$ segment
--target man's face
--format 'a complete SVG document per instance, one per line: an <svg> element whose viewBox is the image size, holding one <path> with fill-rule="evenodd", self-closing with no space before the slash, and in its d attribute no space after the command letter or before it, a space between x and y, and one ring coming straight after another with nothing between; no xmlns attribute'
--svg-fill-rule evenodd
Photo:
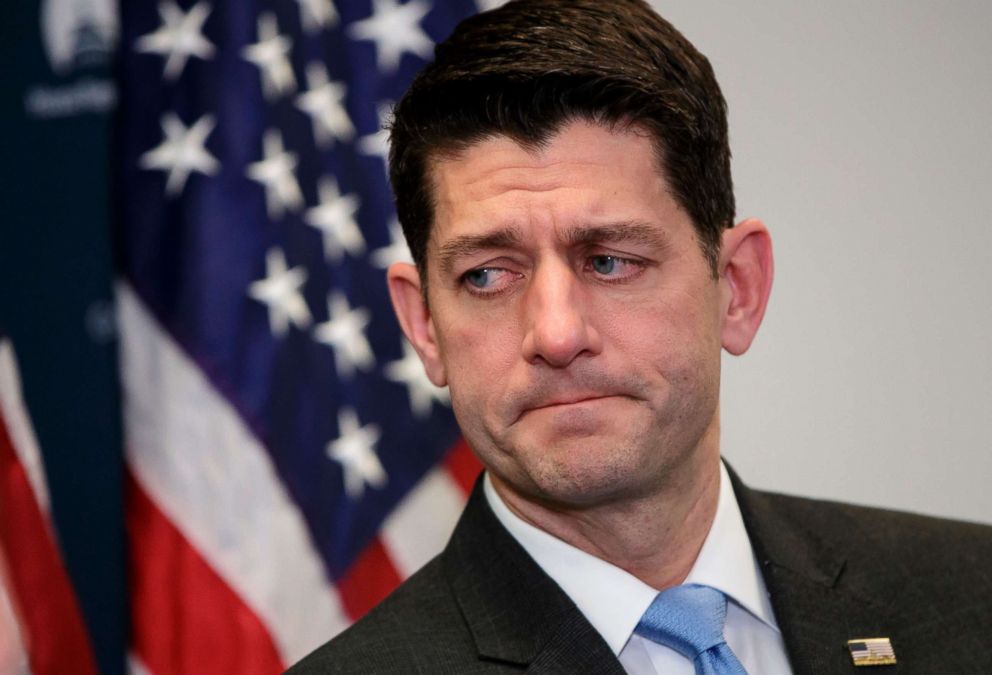
<svg viewBox="0 0 992 675"><path fill-rule="evenodd" d="M499 484L528 498L570 506L587 506L652 494L681 466L717 446L721 317L728 303L700 250L689 216L679 207L659 171L650 137L637 130L614 132L594 124L576 122L568 125L541 150L529 151L504 137L485 140L454 157L438 161L434 172L435 220L428 248L428 300L423 340L418 346L432 381L449 385L454 412L466 438Z"/></svg>

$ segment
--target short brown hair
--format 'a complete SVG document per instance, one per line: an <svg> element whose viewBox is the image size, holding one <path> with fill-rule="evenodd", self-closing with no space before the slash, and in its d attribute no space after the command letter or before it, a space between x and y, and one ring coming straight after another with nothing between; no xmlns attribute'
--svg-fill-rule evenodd
<svg viewBox="0 0 992 675"><path fill-rule="evenodd" d="M681 206L691 216L703 252L716 273L722 230L733 225L735 207L730 167L726 104L709 63L682 34L641 0L518 0L463 21L435 51L435 60L421 71L395 109L391 129L390 176L399 219L421 276L426 280L426 256L434 210L430 170L434 158L459 151L492 136L504 135L527 147L541 147L567 122L580 119L612 126L639 125L652 135L661 169Z"/></svg>

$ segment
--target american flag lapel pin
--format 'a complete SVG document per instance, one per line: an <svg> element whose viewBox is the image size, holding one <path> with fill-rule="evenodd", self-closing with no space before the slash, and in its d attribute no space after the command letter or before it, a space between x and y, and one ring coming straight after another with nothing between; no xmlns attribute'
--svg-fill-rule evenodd
<svg viewBox="0 0 992 675"><path fill-rule="evenodd" d="M847 646L855 666L866 666L893 665L897 663L896 657L889 638L885 637L878 638L860 638L848 641Z"/></svg>

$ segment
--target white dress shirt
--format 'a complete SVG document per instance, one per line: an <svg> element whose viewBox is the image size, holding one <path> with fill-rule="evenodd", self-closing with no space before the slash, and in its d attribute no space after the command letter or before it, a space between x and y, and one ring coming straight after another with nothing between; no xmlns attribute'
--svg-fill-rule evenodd
<svg viewBox="0 0 992 675"><path fill-rule="evenodd" d="M694 675L694 664L679 653L633 633L642 615L659 592L622 569L583 551L527 523L513 513L497 494L487 473L484 483L485 496L495 515L509 532L571 599L618 657L625 670L632 675ZM764 675L791 674L785 648L759 567L750 544L726 469L721 462L719 495L716 515L699 554L685 582L706 585L722 591L729 599L724 635L729 646L749 673Z"/></svg>

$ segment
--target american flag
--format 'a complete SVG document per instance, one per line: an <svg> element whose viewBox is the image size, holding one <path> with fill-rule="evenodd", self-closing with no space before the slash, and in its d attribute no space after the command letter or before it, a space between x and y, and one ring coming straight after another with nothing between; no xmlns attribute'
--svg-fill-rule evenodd
<svg viewBox="0 0 992 675"><path fill-rule="evenodd" d="M409 256L393 210L386 172L387 135L382 129L393 103L457 21L482 8L470 0L272 0L210 3L205 0L128 0L122 4L122 83L117 154L118 251L121 274L117 291L121 331L126 453L129 471L128 520L133 670L152 673L275 673L294 662L358 618L444 545L479 467L459 438L445 391L432 387L393 318L385 282L385 267Z"/></svg>
<svg viewBox="0 0 992 675"><path fill-rule="evenodd" d="M889 638L863 638L861 639L848 641L848 646L854 666L892 665L897 663L896 657Z"/></svg>

